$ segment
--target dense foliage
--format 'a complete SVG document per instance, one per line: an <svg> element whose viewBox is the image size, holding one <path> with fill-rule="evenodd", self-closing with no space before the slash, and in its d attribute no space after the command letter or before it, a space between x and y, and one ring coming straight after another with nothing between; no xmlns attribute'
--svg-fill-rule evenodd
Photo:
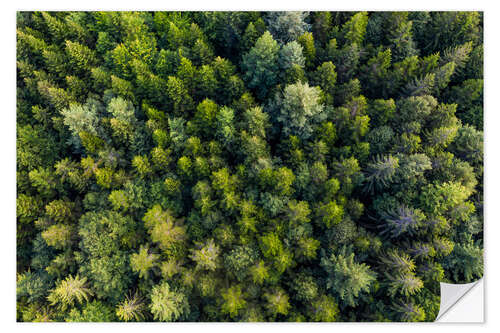
<svg viewBox="0 0 500 333"><path fill-rule="evenodd" d="M482 13L472 12L18 12L17 17L17 310L19 321L433 321L439 310L439 282L466 283L481 277L483 270L483 60Z"/></svg>

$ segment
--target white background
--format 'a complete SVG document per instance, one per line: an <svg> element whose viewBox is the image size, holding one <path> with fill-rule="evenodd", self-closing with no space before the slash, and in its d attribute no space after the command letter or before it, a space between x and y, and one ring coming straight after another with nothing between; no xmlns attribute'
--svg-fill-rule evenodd
<svg viewBox="0 0 500 333"><path fill-rule="evenodd" d="M2 332L25 331L78 332L119 330L123 332L134 332L138 330L180 332L253 332L301 332L305 330L317 332L339 332L365 330L372 332L428 332L475 332L485 330L499 330L500 312L498 300L500 283L498 262L499 252L500 223L498 206L500 185L499 181L500 131L499 39L500 31L500 16L494 1L453 1L441 0L393 1L372 0L360 1L318 1L314 0L300 1L271 0L231 1L214 0L196 1L160 1L138 0L100 1L95 0L75 1L62 0L56 1L22 1L2 0L0 6L1 44L0 55L1 59L0 150L0 229L1 260L0 265L0 327ZM115 323L105 324L89 323L75 324L61 323L43 324L15 323L15 253L16 249L15 206L16 188L15 171L16 88L15 79L15 23L17 10L326 10L330 11L355 10L475 10L484 11L485 51L484 75L485 119L485 235L485 324L411 323L407 324L389 323L309 323L305 324L285 323L251 324L227 323L194 323L164 324L160 323L128 324Z"/></svg>

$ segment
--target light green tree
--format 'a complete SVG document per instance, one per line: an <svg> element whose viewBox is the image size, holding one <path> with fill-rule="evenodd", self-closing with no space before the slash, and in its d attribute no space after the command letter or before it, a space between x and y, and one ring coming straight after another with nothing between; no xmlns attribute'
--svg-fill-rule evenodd
<svg viewBox="0 0 500 333"><path fill-rule="evenodd" d="M317 87L311 87L306 83L296 82L298 83L287 85L282 93L278 93L275 98L275 106L276 120L282 127L282 134L287 137L290 135L295 135L302 139L308 139L313 134L314 126L315 125L326 118L325 109L323 104L321 104L321 89Z"/></svg>
<svg viewBox="0 0 500 333"><path fill-rule="evenodd" d="M83 301L88 301L90 297L94 294L87 286L87 278L76 275L74 277L70 275L65 279L59 282L56 286L56 288L51 290L47 298L49 302L53 305L60 305L63 310L69 307L72 307L76 303L83 303Z"/></svg>
<svg viewBox="0 0 500 333"><path fill-rule="evenodd" d="M133 320L138 321L142 321L145 319L145 315L146 307L142 299L137 293L130 297L128 296L120 303L119 303L116 309L116 313L117 317L123 320L128 322Z"/></svg>
<svg viewBox="0 0 500 333"><path fill-rule="evenodd" d="M160 257L158 255L153 253L149 253L149 249L142 245L138 253L133 253L130 258L130 263L132 270L139 273L139 278L147 278L149 270L155 266L157 261Z"/></svg>
<svg viewBox="0 0 500 333"><path fill-rule="evenodd" d="M167 282L162 282L152 288L151 295L151 303L149 307L151 312L156 320L168 322L171 321L175 321L188 315L190 311L188 300L184 292L173 290Z"/></svg>

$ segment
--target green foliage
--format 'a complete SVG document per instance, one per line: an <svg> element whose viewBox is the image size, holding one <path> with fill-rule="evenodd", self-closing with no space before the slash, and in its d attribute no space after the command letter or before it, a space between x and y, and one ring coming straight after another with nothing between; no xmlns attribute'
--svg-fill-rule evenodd
<svg viewBox="0 0 500 333"><path fill-rule="evenodd" d="M314 64L316 56L316 49L314 43L314 37L312 33L310 32L304 32L302 35L297 38L298 43L302 46L303 50L303 52L306 62L306 67L311 68L315 65Z"/></svg>
<svg viewBox="0 0 500 333"><path fill-rule="evenodd" d="M148 248L142 246L138 253L131 254L130 263L132 270L139 273L139 278L146 278L149 270L154 267L157 260L159 256L155 254L149 252Z"/></svg>
<svg viewBox="0 0 500 333"><path fill-rule="evenodd" d="M54 138L50 136L47 132L44 132L40 126L24 125L26 126L18 126L17 131L16 150L17 148L17 164L19 168L26 168L26 171L30 171L39 167L44 166L53 165L57 156L58 150L59 149L54 141Z"/></svg>
<svg viewBox="0 0 500 333"><path fill-rule="evenodd" d="M155 205L144 215L143 220L146 227L151 236L151 240L154 242L158 242L160 246L163 250L167 250L178 242L182 241L185 235L185 229L171 216L169 212L162 209L160 205Z"/></svg>
<svg viewBox="0 0 500 333"><path fill-rule="evenodd" d="M63 249L67 247L71 244L71 237L72 231L70 226L60 224L56 224L51 226L45 230L42 234L43 239L46 241L48 245L52 246L58 249Z"/></svg>
<svg viewBox="0 0 500 333"><path fill-rule="evenodd" d="M67 54L71 65L75 66L78 70L89 70L96 61L94 52L88 47L77 42L73 42L68 39L65 44L65 49Z"/></svg>
<svg viewBox="0 0 500 333"><path fill-rule="evenodd" d="M311 320L319 322L333 322L338 320L339 313L339 309L337 304L333 298L329 296L325 295L321 295L311 303Z"/></svg>
<svg viewBox="0 0 500 333"><path fill-rule="evenodd" d="M200 245L198 250L192 250L191 259L197 263L197 269L215 270L217 267L217 261L219 254L220 250L218 246L214 243L213 239L209 239L204 245Z"/></svg>
<svg viewBox="0 0 500 333"><path fill-rule="evenodd" d="M282 127L282 132L284 136L295 135L302 139L307 139L312 135L314 127L317 123L325 119L324 106L320 100L321 90L317 87L310 87L306 82L305 84L298 82L298 83L287 85L282 93L277 94L275 98L276 118L277 123Z"/></svg>
<svg viewBox="0 0 500 333"><path fill-rule="evenodd" d="M232 318L236 317L242 309L244 309L247 303L244 298L240 285L235 285L223 291L222 294L223 302L221 308L222 313L227 314Z"/></svg>
<svg viewBox="0 0 500 333"><path fill-rule="evenodd" d="M173 290L166 281L152 287L150 310L156 320L163 321L175 321L189 314L190 310L186 295L180 291Z"/></svg>
<svg viewBox="0 0 500 333"><path fill-rule="evenodd" d="M275 290L267 293L264 293L264 297L267 301L266 307L270 313L274 316L281 314L282 315L286 315L290 307L288 295L281 290Z"/></svg>
<svg viewBox="0 0 500 333"><path fill-rule="evenodd" d="M332 105L334 101L333 97L335 93L335 86L337 79L337 74L335 70L335 66L330 60L329 62L325 62L317 68L314 78L314 82L320 87L325 95L325 103L328 105Z"/></svg>
<svg viewBox="0 0 500 333"><path fill-rule="evenodd" d="M146 318L144 313L146 309L142 299L136 294L131 297L127 296L116 308L116 316L124 321L131 321L133 320L138 321L142 321Z"/></svg>
<svg viewBox="0 0 500 333"><path fill-rule="evenodd" d="M329 228L334 225L339 224L342 219L344 212L343 207L338 205L335 201L330 201L330 202L320 205L317 212L321 224Z"/></svg>
<svg viewBox="0 0 500 333"><path fill-rule="evenodd" d="M291 41L282 47L279 52L279 56L278 61L281 69L285 71L289 69L294 65L296 65L300 67L304 67L305 61L303 54L303 49L301 45L295 41Z"/></svg>
<svg viewBox="0 0 500 333"><path fill-rule="evenodd" d="M98 213L89 212L81 217L79 223L79 235L81 238L80 246L84 261L81 267L82 272L88 277L98 297L108 297L112 299L118 299L127 289L130 282L130 277L125 279L122 276L130 273L128 258L124 251L135 244L136 240L134 233L136 224L130 216L125 217L118 213L113 211L102 211Z"/></svg>
<svg viewBox="0 0 500 333"><path fill-rule="evenodd" d="M305 20L308 15L308 12L301 12L285 11L283 12L269 12L266 19L269 30L275 39L279 40L280 42L284 43L295 40L306 31L309 29L309 24L306 23Z"/></svg>
<svg viewBox="0 0 500 333"><path fill-rule="evenodd" d="M61 114L64 118L64 123L75 136L82 132L86 132L92 134L97 134L98 119L97 112L95 105L88 105L71 104L69 108L61 111Z"/></svg>
<svg viewBox="0 0 500 333"><path fill-rule="evenodd" d="M342 27L342 31L345 39L350 43L362 44L364 39L365 34L368 21L368 12L360 12L353 15Z"/></svg>
<svg viewBox="0 0 500 333"><path fill-rule="evenodd" d="M417 322L425 320L425 313L421 307L412 303L404 303L400 304L395 304L393 307L394 311L398 314L398 321L409 322Z"/></svg>
<svg viewBox="0 0 500 333"><path fill-rule="evenodd" d="M289 11L273 12L27 12L16 14L16 216L17 321L433 321L439 310L439 282L468 283L483 276L484 139L483 134L483 12L297 12Z"/></svg>
<svg viewBox="0 0 500 333"><path fill-rule="evenodd" d="M445 263L445 266L452 275L455 280L462 280L468 282L473 281L478 278L482 277L484 268L483 250L470 239L464 243L456 245Z"/></svg>
<svg viewBox="0 0 500 333"><path fill-rule="evenodd" d="M257 252L253 248L246 246L238 246L225 255L224 259L224 263L230 273L231 272L236 277L238 281L244 281L248 275L250 268L257 258ZM255 272L260 278L262 275L257 274L261 272Z"/></svg>
<svg viewBox="0 0 500 333"><path fill-rule="evenodd" d="M69 314L65 319L68 322L110 322L115 321L115 317L113 309L109 306L99 301L94 300L83 307L81 311L75 308L72 309Z"/></svg>
<svg viewBox="0 0 500 333"><path fill-rule="evenodd" d="M275 85L277 78L277 72L278 68L277 63L279 47L277 43L273 38L270 33L266 31L256 42L249 52L243 55L242 67L245 72L244 79L247 83L248 87L255 90L258 98L262 99L266 96L270 87Z"/></svg>
<svg viewBox="0 0 500 333"><path fill-rule="evenodd" d="M16 298L19 300L26 298L27 302L31 303L35 303L42 300L46 297L48 289L50 288L51 282L47 274L45 273L35 273L28 271L20 275L17 276L16 287Z"/></svg>
<svg viewBox="0 0 500 333"><path fill-rule="evenodd" d="M423 287L423 283L420 278L416 277L414 273L410 272L398 274L396 276L392 276L388 275L388 278L390 282L389 291L390 295L394 296L398 293L407 297L419 291Z"/></svg>
<svg viewBox="0 0 500 333"><path fill-rule="evenodd" d="M65 279L59 282L56 286L56 288L51 290L49 295L47 298L51 305L60 305L63 310L74 305L76 303L81 303L85 300L88 301L90 296L92 296L92 291L88 288L86 283L87 279L84 277L74 276L74 277L70 275Z"/></svg>
<svg viewBox="0 0 500 333"><path fill-rule="evenodd" d="M340 254L336 256L332 254L330 257L323 257L321 260L321 265L329 275L327 282L327 288L332 290L332 293L337 296L344 303L351 306L356 305L358 297L361 297L362 293L366 293L370 291L370 286L376 279L376 275L367 264L355 262L354 253L348 253L344 247Z"/></svg>

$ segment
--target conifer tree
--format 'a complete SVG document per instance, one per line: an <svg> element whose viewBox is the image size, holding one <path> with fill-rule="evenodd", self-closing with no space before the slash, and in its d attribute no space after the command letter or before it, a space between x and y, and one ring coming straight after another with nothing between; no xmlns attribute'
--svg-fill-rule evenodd
<svg viewBox="0 0 500 333"><path fill-rule="evenodd" d="M255 89L257 95L261 100L266 96L270 88L276 83L278 70L277 63L279 47L277 43L273 38L270 33L266 31L256 42L255 44L249 52L243 55L242 66L245 73L244 78L247 83L249 88Z"/></svg>

